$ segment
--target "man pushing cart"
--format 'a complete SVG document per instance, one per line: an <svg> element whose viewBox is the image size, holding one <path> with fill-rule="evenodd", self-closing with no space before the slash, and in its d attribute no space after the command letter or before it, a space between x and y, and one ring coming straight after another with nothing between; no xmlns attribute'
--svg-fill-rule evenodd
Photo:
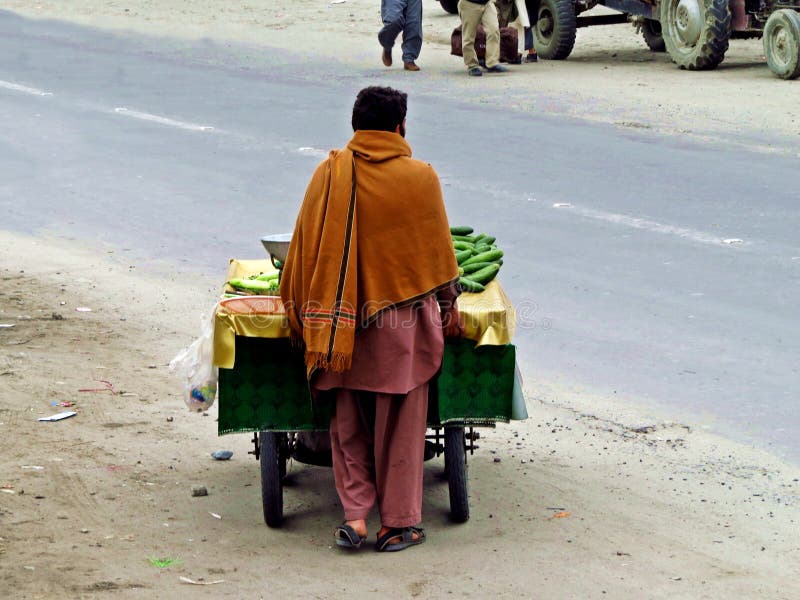
<svg viewBox="0 0 800 600"><path fill-rule="evenodd" d="M407 95L391 88L369 87L358 93L352 114L353 137L344 149L332 151L318 167L309 183L285 259L280 256L280 297L262 296L263 314L284 314L294 349L282 335L273 335L272 360L264 361L264 318L243 326L242 315L250 319L261 311L252 303L243 311L235 298L221 302L216 316L215 357L220 370L220 431L242 430L242 420L255 419L261 432L255 445L261 457L265 516L269 525L278 524L282 515L281 481L288 456L296 456L301 447L296 431L328 428L336 489L344 510L344 521L333 530L337 546L357 550L367 537L367 519L374 505L379 509L381 527L376 536L376 551L398 551L425 542L426 535L421 526L423 464L427 448L437 455L442 449L438 432L426 446L427 425L446 425L441 418L449 410L443 387L457 385L458 354L465 327L456 299L468 281L483 289L480 278L492 279L498 268L481 267L483 258L497 253L488 242L486 252L478 252L474 242L462 268L447 219L438 178L431 165L414 159L405 137ZM275 368L280 361L288 361L278 377L304 383L308 399L276 399L270 408L257 407L248 414L246 393L241 393L248 369ZM451 454L451 507L457 520L468 519L464 454L477 435L464 436L464 424L470 422L455 410L443 439L446 458ZM495 387L505 407L477 420L485 424L507 418L515 381L513 347L505 339L502 352L492 356L503 383ZM257 276L253 264L233 262L229 280ZM260 338L261 347L248 346L247 337ZM473 280L464 275L471 259ZM476 344L470 341L465 348L472 353Z"/></svg>

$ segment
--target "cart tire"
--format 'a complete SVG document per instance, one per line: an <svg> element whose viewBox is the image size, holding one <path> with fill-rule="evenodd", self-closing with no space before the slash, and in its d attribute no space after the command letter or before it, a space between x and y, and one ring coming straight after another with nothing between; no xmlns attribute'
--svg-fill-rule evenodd
<svg viewBox="0 0 800 600"><path fill-rule="evenodd" d="M535 12L535 24L533 25L534 45L538 56L545 59L562 60L569 56L575 44L577 25L574 0L540 0Z"/></svg>
<svg viewBox="0 0 800 600"><path fill-rule="evenodd" d="M458 14L458 0L439 0L442 7L445 11L451 14Z"/></svg>
<svg viewBox="0 0 800 600"><path fill-rule="evenodd" d="M259 435L262 497L263 511L265 522L270 527L279 527L283 520L283 476L285 476L285 456L282 456L282 438L287 434L265 431L261 431Z"/></svg>
<svg viewBox="0 0 800 600"><path fill-rule="evenodd" d="M468 479L467 470L465 436L463 427L445 427L445 446L444 450L445 460L445 469L448 481L451 519L456 522L461 523L466 522L469 518Z"/></svg>
<svg viewBox="0 0 800 600"><path fill-rule="evenodd" d="M649 49L654 52L665 52L666 48L662 32L661 24L659 21L652 19L645 19L641 27L642 35L645 42Z"/></svg>
<svg viewBox="0 0 800 600"><path fill-rule="evenodd" d="M768 65L771 71L780 78L787 80L796 79L800 74L800 13L790 9L780 9L770 15L764 29L763 40L764 50Z"/></svg>
<svg viewBox="0 0 800 600"><path fill-rule="evenodd" d="M681 69L696 70L711 70L722 62L728 48L731 29L731 13L728 0L662 0L660 21L666 49L672 59Z"/></svg>

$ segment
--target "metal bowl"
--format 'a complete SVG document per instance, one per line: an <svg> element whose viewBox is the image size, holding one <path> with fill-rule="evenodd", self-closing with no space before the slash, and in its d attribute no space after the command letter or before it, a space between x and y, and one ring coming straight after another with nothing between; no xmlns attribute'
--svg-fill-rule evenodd
<svg viewBox="0 0 800 600"><path fill-rule="evenodd" d="M272 261L276 268L281 268L274 262L279 261L281 266L285 263L288 252L290 242L292 237L292 233L282 233L280 234L272 234L261 237L261 241L266 250L270 255Z"/></svg>

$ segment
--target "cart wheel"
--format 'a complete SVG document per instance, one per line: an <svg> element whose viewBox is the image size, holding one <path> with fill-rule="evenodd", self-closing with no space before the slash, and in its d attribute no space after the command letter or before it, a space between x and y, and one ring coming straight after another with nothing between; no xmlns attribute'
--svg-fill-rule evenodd
<svg viewBox="0 0 800 600"><path fill-rule="evenodd" d="M262 495L263 512L265 521L269 527L277 527L281 525L283 518L283 489L282 480L286 470L286 460L285 455L282 451L282 441L287 434L265 431L261 431L259 435Z"/></svg>
<svg viewBox="0 0 800 600"><path fill-rule="evenodd" d="M463 523L469 519L469 504L465 436L463 427L445 427L445 446L444 450L445 460L445 469L447 476L449 488L451 519L456 522Z"/></svg>

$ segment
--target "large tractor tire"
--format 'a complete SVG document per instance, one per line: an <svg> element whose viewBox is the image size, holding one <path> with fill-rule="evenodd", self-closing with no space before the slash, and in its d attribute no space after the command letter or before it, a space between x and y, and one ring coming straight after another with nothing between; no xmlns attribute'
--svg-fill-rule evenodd
<svg viewBox="0 0 800 600"><path fill-rule="evenodd" d="M536 10L536 22L533 29L534 41L534 46L539 57L546 59L558 60L567 58L574 47L577 27L574 0L541 0Z"/></svg>
<svg viewBox="0 0 800 600"><path fill-rule="evenodd" d="M713 69L721 63L728 48L731 26L731 16L728 0L661 0L661 26L666 49L672 59L681 69L696 70L706 70Z"/></svg>
<svg viewBox="0 0 800 600"><path fill-rule="evenodd" d="M767 21L763 35L763 44L768 66L775 75L786 80L796 79L800 74L800 13L790 9L780 9L771 14Z"/></svg>
<svg viewBox="0 0 800 600"><path fill-rule="evenodd" d="M442 7L445 11L451 14L458 14L458 0L439 0Z"/></svg>
<svg viewBox="0 0 800 600"><path fill-rule="evenodd" d="M662 32L661 24L659 21L651 19L645 19L641 26L641 30L644 41L650 50L654 52L665 52L666 48Z"/></svg>

